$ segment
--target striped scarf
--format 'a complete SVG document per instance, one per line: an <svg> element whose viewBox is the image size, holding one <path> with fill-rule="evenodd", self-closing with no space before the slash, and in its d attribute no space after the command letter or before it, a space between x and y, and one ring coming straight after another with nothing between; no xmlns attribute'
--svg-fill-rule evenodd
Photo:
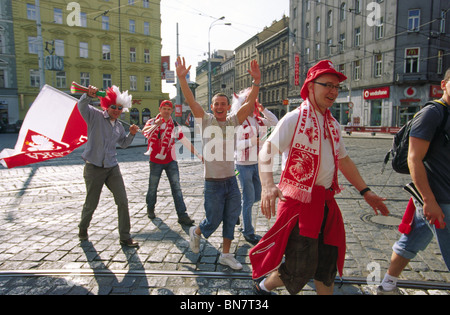
<svg viewBox="0 0 450 315"><path fill-rule="evenodd" d="M321 132L317 115L309 101L305 101L300 107L295 110L299 112L298 120L286 164L280 180L279 187L284 195L305 203L311 202L311 194L317 178L320 165L321 143ZM329 135L331 135L335 164L335 171L332 189L337 193L340 191L337 181L338 159L338 155L336 147L340 140L338 128L335 120L328 109L324 116L324 126L325 138Z"/></svg>

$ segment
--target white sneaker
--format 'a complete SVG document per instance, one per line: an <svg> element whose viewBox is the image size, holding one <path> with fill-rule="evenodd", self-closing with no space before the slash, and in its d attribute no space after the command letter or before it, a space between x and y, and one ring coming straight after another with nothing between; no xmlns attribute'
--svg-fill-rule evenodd
<svg viewBox="0 0 450 315"><path fill-rule="evenodd" d="M195 231L197 227L195 226L194 226L189 229L190 243L190 247L192 251L193 252L197 254L200 250L200 242L201 236L197 235L195 232Z"/></svg>
<svg viewBox="0 0 450 315"><path fill-rule="evenodd" d="M235 270L241 270L243 267L241 263L235 259L233 254L224 254L222 253L219 258L218 262L223 265L229 266L231 268Z"/></svg>
<svg viewBox="0 0 450 315"><path fill-rule="evenodd" d="M397 287L396 287L392 290L388 291L383 288L383 286L379 285L377 288L377 295L402 295L402 291Z"/></svg>

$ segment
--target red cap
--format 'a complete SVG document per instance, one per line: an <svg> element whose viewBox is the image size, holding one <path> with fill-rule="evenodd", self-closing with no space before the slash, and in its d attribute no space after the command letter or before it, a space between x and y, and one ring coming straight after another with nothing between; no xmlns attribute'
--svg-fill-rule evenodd
<svg viewBox="0 0 450 315"><path fill-rule="evenodd" d="M307 87L308 83L312 82L320 76L326 74L333 74L338 76L339 82L344 82L347 78L345 75L340 72L336 71L336 70L333 64L330 60L322 60L315 65L309 69L307 76L300 93L301 97L305 100L309 97L309 92Z"/></svg>
<svg viewBox="0 0 450 315"><path fill-rule="evenodd" d="M166 106L173 108L173 105L171 101L166 100L164 101L160 104L160 108Z"/></svg>

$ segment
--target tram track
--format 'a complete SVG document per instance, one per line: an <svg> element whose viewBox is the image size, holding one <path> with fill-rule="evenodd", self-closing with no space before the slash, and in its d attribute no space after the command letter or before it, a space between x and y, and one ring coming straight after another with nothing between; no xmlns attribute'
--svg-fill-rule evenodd
<svg viewBox="0 0 450 315"><path fill-rule="evenodd" d="M29 278L40 277L68 277L72 276L83 277L111 277L124 276L147 277L171 277L194 278L222 279L245 280L252 280L251 273L239 272L231 273L227 272L205 271L182 271L160 270L120 270L98 269L59 269L55 270L8 270L0 271L0 278L10 278L25 277ZM450 283L437 282L431 281L407 280L399 280L397 286L405 289L428 290L441 290L450 291ZM356 285L360 286L368 284L367 278L359 277L343 277L342 279L337 277L335 280L335 285Z"/></svg>

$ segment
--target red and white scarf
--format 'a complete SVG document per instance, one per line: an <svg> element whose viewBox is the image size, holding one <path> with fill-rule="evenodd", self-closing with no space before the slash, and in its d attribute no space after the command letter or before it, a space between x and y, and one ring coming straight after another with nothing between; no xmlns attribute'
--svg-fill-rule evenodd
<svg viewBox="0 0 450 315"><path fill-rule="evenodd" d="M321 130L317 115L313 107L309 101L305 101L300 107L295 110L299 112L298 120L285 167L280 180L279 187L282 192L286 196L305 203L311 202L311 194L317 178L320 165L321 143ZM337 146L340 140L339 129L336 121L332 116L328 108L324 116L324 125L325 139L330 134L335 163L335 173L332 188L336 193L341 192L337 182L338 158Z"/></svg>
<svg viewBox="0 0 450 315"><path fill-rule="evenodd" d="M254 136L254 132L255 130L258 135L259 131L259 127L264 127L265 125L263 120L260 115L254 115L254 117L257 123L257 126L252 126L252 125L248 119L248 118L242 123L243 132L241 137L245 140L248 140ZM241 156L239 160L240 161L248 161L250 156L250 146L242 150ZM258 150L259 152L259 147Z"/></svg>
<svg viewBox="0 0 450 315"><path fill-rule="evenodd" d="M166 157L175 141L172 136L172 134L175 128L175 125L172 119L170 117L169 121L165 122L166 126L163 131L160 126L154 129L149 130L148 132L144 132L144 136L149 139L148 146L148 151L145 155L150 155L150 150L155 147L152 145L158 141L161 141L160 151L154 157L161 160L165 160ZM161 117L160 113L156 118L149 120L146 125L152 125L157 120Z"/></svg>

